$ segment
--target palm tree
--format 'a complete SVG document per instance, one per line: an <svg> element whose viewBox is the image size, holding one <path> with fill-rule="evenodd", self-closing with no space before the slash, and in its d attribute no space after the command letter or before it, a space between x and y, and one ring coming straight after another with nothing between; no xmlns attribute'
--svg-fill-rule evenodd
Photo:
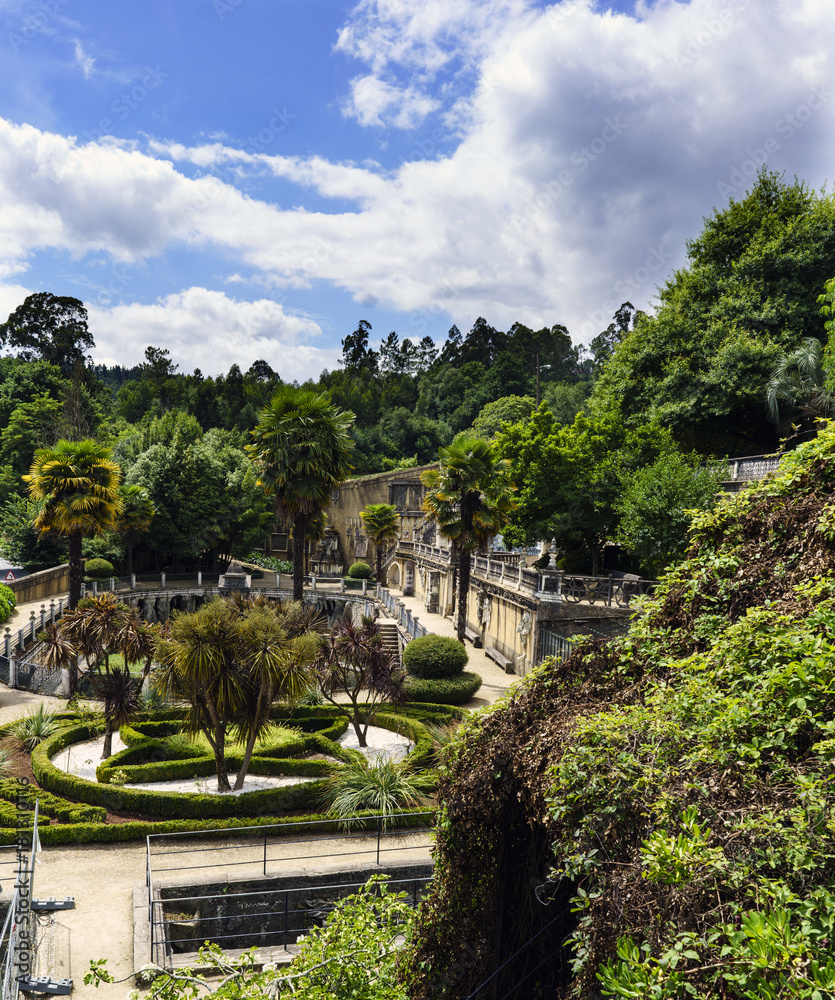
<svg viewBox="0 0 835 1000"><path fill-rule="evenodd" d="M424 509L436 523L441 535L449 539L459 560L458 601L456 629L458 640L463 642L467 621L467 608L471 566L471 553L501 531L516 505L511 495L515 490L508 477L510 461L499 458L494 444L475 438L463 438L439 450L440 467L423 472L421 480L428 489L423 502Z"/></svg>
<svg viewBox="0 0 835 1000"><path fill-rule="evenodd" d="M403 675L399 670L397 660L384 645L382 633L378 622L364 616L358 626L349 619L338 622L327 641L322 645L314 666L314 671L322 695L335 706L345 709L344 696L349 699L351 706L351 719L360 747L367 746L367 730L381 704L386 702L394 704L404 700ZM365 702L360 706L361 696Z"/></svg>
<svg viewBox="0 0 835 1000"><path fill-rule="evenodd" d="M169 637L158 644L156 657L162 665L156 684L157 690L188 702L187 730L192 736L202 732L214 752L219 792L230 791L225 752L227 737L232 731L246 744L245 755L234 788L242 788L255 744L269 726L269 715L273 699L298 700L310 687L310 664L319 648L320 636L306 632L306 621L299 605L284 607L253 602L216 600L191 614L180 614L171 621Z"/></svg>
<svg viewBox="0 0 835 1000"><path fill-rule="evenodd" d="M28 493L33 500L45 501L34 523L39 531L63 535L69 540L69 607L74 610L80 597L82 578L82 538L117 528L123 505L118 493L121 476L121 469L111 458L110 449L91 440L72 442L61 440L51 449L36 450L29 475L23 477L29 484Z"/></svg>
<svg viewBox="0 0 835 1000"><path fill-rule="evenodd" d="M376 563L376 577L378 583L383 583L382 574L383 543L398 538L399 521L396 506L388 504L368 504L360 514L365 529L375 545Z"/></svg>
<svg viewBox="0 0 835 1000"><path fill-rule="evenodd" d="M815 338L804 338L793 352L780 359L766 387L766 400L770 417L776 425L780 420L780 404L785 403L798 410L804 417L813 418L835 416L835 400L824 385L823 344Z"/></svg>
<svg viewBox="0 0 835 1000"><path fill-rule="evenodd" d="M281 507L293 520L293 600L303 600L304 544L311 522L327 508L333 491L343 482L351 468L350 461L354 444L349 432L355 416L332 405L328 394L282 385L259 415L259 423L253 431L254 443L247 449L258 466L260 482L275 495Z"/></svg>
<svg viewBox="0 0 835 1000"><path fill-rule="evenodd" d="M150 525L155 513L154 505L146 489L139 485L133 484L120 487L120 498L123 504L123 510L119 520L119 529L125 536L127 548L127 570L129 576L133 573L133 543L135 533L147 530Z"/></svg>

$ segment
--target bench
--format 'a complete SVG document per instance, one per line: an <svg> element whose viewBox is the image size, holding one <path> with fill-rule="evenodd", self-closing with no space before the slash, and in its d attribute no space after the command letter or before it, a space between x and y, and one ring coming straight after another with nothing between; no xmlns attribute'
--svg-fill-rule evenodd
<svg viewBox="0 0 835 1000"><path fill-rule="evenodd" d="M512 660L500 652L497 648L490 646L485 646L485 654L502 668L507 674L514 673L514 665Z"/></svg>
<svg viewBox="0 0 835 1000"><path fill-rule="evenodd" d="M466 625L464 633L465 638L470 640L475 648L482 648L482 641L480 633L471 627Z"/></svg>

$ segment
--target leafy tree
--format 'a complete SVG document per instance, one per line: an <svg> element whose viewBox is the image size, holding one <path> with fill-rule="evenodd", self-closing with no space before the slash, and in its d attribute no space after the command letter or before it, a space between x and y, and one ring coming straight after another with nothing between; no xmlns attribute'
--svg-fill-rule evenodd
<svg viewBox="0 0 835 1000"><path fill-rule="evenodd" d="M497 443L501 452L512 464L513 474L522 485L513 523L504 530L503 536L511 545L530 544L552 537L564 551L583 547L589 555L593 575L599 572L601 551L605 541L613 536L619 520L618 503L624 477L639 468L652 462L663 452L675 448L669 432L653 424L628 431L616 414L590 416L580 413L571 426L561 427L551 412L541 406L528 423L509 426L500 436Z"/></svg>
<svg viewBox="0 0 835 1000"><path fill-rule="evenodd" d="M636 309L630 301L622 304L614 315L613 320L606 329L591 341L589 348L592 358L592 368L595 375L600 373L614 353L615 348L634 327L637 321L644 318L646 314Z"/></svg>
<svg viewBox="0 0 835 1000"><path fill-rule="evenodd" d="M93 441L70 442L61 440L51 449L39 449L35 453L30 473L23 479L29 483L29 495L34 501L44 501L34 523L39 532L48 532L66 537L69 548L69 608L74 609L79 601L82 578L82 538L115 528L122 511L122 503L118 494L122 471L111 458L111 450Z"/></svg>
<svg viewBox="0 0 835 1000"><path fill-rule="evenodd" d="M554 415L560 424L569 425L573 423L578 413L584 409L592 387L591 381L579 381L574 383L568 383L560 382L547 385L544 390L544 402L547 407Z"/></svg>
<svg viewBox="0 0 835 1000"><path fill-rule="evenodd" d="M133 573L133 541L136 533L145 531L150 527L155 511L153 503L145 487L137 484L124 484L119 491L123 506L122 514L119 519L119 529L125 536L127 551L127 571L129 575Z"/></svg>
<svg viewBox="0 0 835 1000"><path fill-rule="evenodd" d="M667 451L659 456L653 463L637 470L623 478L620 496L616 504L620 519L615 534L615 540L637 556L645 572L655 577L668 566L682 558L687 546L687 537L694 511L709 508L721 488L722 468L701 465L698 455L684 455L676 451Z"/></svg>
<svg viewBox="0 0 835 1000"><path fill-rule="evenodd" d="M86 309L80 300L69 297L59 297L46 292L40 292L27 297L0 327L0 345L10 347L24 361L42 360L59 367L66 373L70 373L76 360L85 361L87 352L96 345L88 330Z"/></svg>
<svg viewBox="0 0 835 1000"><path fill-rule="evenodd" d="M379 353L368 347L369 335L372 329L371 323L360 319L357 330L347 336L341 341L343 352L342 363L346 372L376 374L379 362Z"/></svg>
<svg viewBox="0 0 835 1000"><path fill-rule="evenodd" d="M188 703L187 728L192 735L204 734L215 756L219 792L231 791L227 773L225 749L228 735L234 732L247 748L236 782L236 790L243 786L256 740L269 729L269 714L273 699L280 698L293 702L309 690L310 664L319 645L318 635L307 633L300 606L283 607L265 603L214 600L194 613L177 615L171 622L169 636L159 643L156 656L162 665L155 684L161 692Z"/></svg>
<svg viewBox="0 0 835 1000"><path fill-rule="evenodd" d="M384 543L398 539L399 517L395 505L381 503L368 505L359 513L368 535L374 543L376 556L376 578L378 583L384 583L382 572L382 560L384 552Z"/></svg>
<svg viewBox="0 0 835 1000"><path fill-rule="evenodd" d="M395 703L403 700L402 681L396 662L384 645L380 625L370 618L363 618L358 626L348 619L338 623L325 644L321 648L314 666L315 675L322 693L331 704L344 706L343 696L347 696L351 706L351 719L360 747L367 747L367 730L382 703ZM365 700L360 708L360 697Z"/></svg>
<svg viewBox="0 0 835 1000"><path fill-rule="evenodd" d="M30 400L21 402L12 412L6 425L0 433L0 463L11 465L17 477L23 476L31 464L33 454L39 448L53 445L58 438L57 426L63 407L61 402L53 398L47 393L42 393Z"/></svg>
<svg viewBox="0 0 835 1000"><path fill-rule="evenodd" d="M500 457L494 445L479 439L465 438L439 450L440 468L427 470L420 479L428 489L424 497L424 509L435 522L441 534L449 540L459 560L458 581L457 638L463 643L466 627L472 552L503 530L515 505L512 495L515 490L509 475L510 462Z"/></svg>
<svg viewBox="0 0 835 1000"><path fill-rule="evenodd" d="M688 266L674 273L660 292L660 307L654 317L641 319L617 346L596 384L592 398L594 408L617 408L630 428L655 418L671 430L681 445L705 453L732 453L742 448L769 449L775 442L775 432L762 401L766 386L780 357L793 350L802 337L824 338L823 320L817 310L816 296L831 272L835 251L835 197L811 193L799 180L788 184L782 177L763 171L749 193L706 220L701 235L688 243Z"/></svg>
<svg viewBox="0 0 835 1000"><path fill-rule="evenodd" d="M482 409L473 423L472 427L464 435L491 440L495 438L505 423L515 423L525 420L530 417L535 408L535 400L530 396L519 396L512 395L502 397L486 404Z"/></svg>
<svg viewBox="0 0 835 1000"><path fill-rule="evenodd" d="M43 535L34 526L43 508L43 503L12 493L0 511L0 552L11 564L35 571L58 565L67 559L67 547L65 538L51 534Z"/></svg>
<svg viewBox="0 0 835 1000"><path fill-rule="evenodd" d="M332 491L342 483L350 471L353 442L349 435L353 414L339 410L331 404L327 394L285 386L280 388L260 414L260 420L253 433L254 443L247 448L257 466L261 482L276 498L281 507L293 521L294 600L301 600L303 596L304 564L303 551L304 539L314 518L323 513L329 504Z"/></svg>

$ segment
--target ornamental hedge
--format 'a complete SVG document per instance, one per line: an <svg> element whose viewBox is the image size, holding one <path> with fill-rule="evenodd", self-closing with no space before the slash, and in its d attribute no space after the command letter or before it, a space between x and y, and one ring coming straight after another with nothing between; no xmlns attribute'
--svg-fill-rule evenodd
<svg viewBox="0 0 835 1000"><path fill-rule="evenodd" d="M364 562L356 562L349 567L348 573L348 577L354 580L370 580L373 575L373 571L370 565Z"/></svg>
<svg viewBox="0 0 835 1000"><path fill-rule="evenodd" d="M453 677L461 674L467 664L469 656L465 646L453 638L435 635L427 635L415 639L408 643L403 652L403 664L408 674L414 677L429 679L436 679Z"/></svg>
<svg viewBox="0 0 835 1000"><path fill-rule="evenodd" d="M412 676L407 676L404 682L404 689L408 697L419 699L424 702L434 702L438 704L453 705L461 705L472 699L482 684L482 678L474 672L463 672L457 676L442 678L424 678Z"/></svg>

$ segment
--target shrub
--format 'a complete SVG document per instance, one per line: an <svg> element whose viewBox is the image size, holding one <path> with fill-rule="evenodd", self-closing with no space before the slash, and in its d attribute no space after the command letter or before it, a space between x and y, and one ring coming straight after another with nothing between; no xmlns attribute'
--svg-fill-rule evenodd
<svg viewBox="0 0 835 1000"><path fill-rule="evenodd" d="M0 624L5 623L10 618L16 607L16 597L13 591L9 587L4 584L0 584Z"/></svg>
<svg viewBox="0 0 835 1000"><path fill-rule="evenodd" d="M349 569L348 574L349 578L356 580L370 580L373 575L373 570L366 562L355 562Z"/></svg>
<svg viewBox="0 0 835 1000"><path fill-rule="evenodd" d="M86 577L97 580L109 578L114 575L114 568L112 563L107 560L99 558L94 558L85 560L84 571Z"/></svg>
<svg viewBox="0 0 835 1000"><path fill-rule="evenodd" d="M454 705L464 704L472 698L481 686L483 680L478 674L471 672L465 672L453 677L432 679L415 677L410 676L406 678L404 685L407 696L423 702Z"/></svg>
<svg viewBox="0 0 835 1000"><path fill-rule="evenodd" d="M46 711L44 703L40 703L37 709L32 710L25 716L12 722L9 727L9 732L27 752L31 752L40 742L53 734L58 728L60 724L53 714Z"/></svg>
<svg viewBox="0 0 835 1000"><path fill-rule="evenodd" d="M395 812L408 808L420 808L426 804L426 798L416 785L415 777L407 763L361 756L332 774L321 787L321 802L338 818L345 829L350 828L352 818L359 812L367 809L383 817L383 829Z"/></svg>
<svg viewBox="0 0 835 1000"><path fill-rule="evenodd" d="M428 635L412 640L405 648L403 654L403 663L407 673L414 677L429 679L437 679L454 677L462 673L468 661L468 652L463 644L452 638L434 635Z"/></svg>
<svg viewBox="0 0 835 1000"><path fill-rule="evenodd" d="M288 574L292 573L292 562L278 558L279 557L269 556L254 552L250 552L242 562L278 573Z"/></svg>

